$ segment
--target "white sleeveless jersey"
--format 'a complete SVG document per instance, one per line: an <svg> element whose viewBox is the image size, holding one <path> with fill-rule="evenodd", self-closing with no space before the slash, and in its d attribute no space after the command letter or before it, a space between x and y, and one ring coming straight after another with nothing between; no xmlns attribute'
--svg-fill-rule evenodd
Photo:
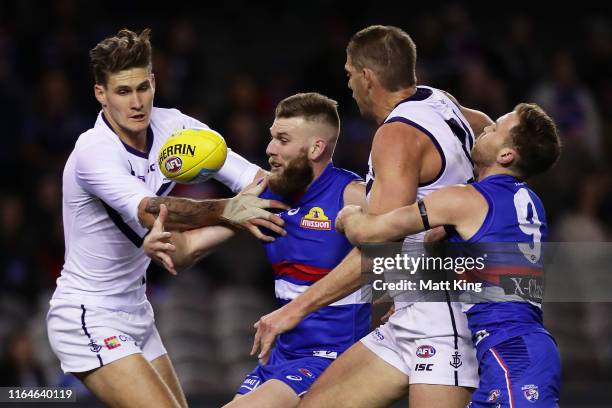
<svg viewBox="0 0 612 408"><path fill-rule="evenodd" d="M419 184L417 191L417 200L438 189L449 185L464 184L473 178L473 167L470 155L474 142L474 136L467 120L456 105L440 90L424 86L418 86L415 94L399 103L389 114L384 123L401 122L414 127L429 136L441 156L442 162L441 170L435 178L427 183ZM375 171L372 166L372 159L370 154L366 179L367 185L366 189L368 199L371 187L375 177ZM425 233L420 233L406 237L405 242L421 242Z"/></svg>
<svg viewBox="0 0 612 408"><path fill-rule="evenodd" d="M151 260L143 252L142 243L148 230L140 225L138 218L138 205L145 197L166 195L174 188L174 183L165 178L157 167L157 156L161 147L172 133L183 128L207 126L175 109L153 108L147 136L147 153L140 152L124 144L113 130L101 112L93 128L80 135L73 151L67 161L63 175L63 216L65 243L65 263L54 294L55 299L77 299L81 303L104 306L136 306L146 302L145 291L145 272ZM251 182L259 168L230 151L226 161L216 178L235 191L239 191Z"/></svg>

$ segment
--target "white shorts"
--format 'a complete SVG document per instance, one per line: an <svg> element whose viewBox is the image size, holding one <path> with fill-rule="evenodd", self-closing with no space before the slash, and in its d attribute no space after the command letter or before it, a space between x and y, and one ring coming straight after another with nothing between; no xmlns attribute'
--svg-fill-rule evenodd
<svg viewBox="0 0 612 408"><path fill-rule="evenodd" d="M147 360L151 361L167 353L154 323L153 311L149 302L144 303L142 307L129 312L96 306L91 306L80 304L76 301L61 299L53 299L49 302L51 306L47 316L47 325L48 335L51 347L61 363L61 367L64 372L78 373L101 367L123 357L137 353L142 353Z"/></svg>
<svg viewBox="0 0 612 408"><path fill-rule="evenodd" d="M419 302L397 310L384 325L380 326L361 340L364 345L382 359L409 376L409 384L452 385L477 388L479 379L476 353L467 324L467 319L461 310L461 303L429 302Z"/></svg>

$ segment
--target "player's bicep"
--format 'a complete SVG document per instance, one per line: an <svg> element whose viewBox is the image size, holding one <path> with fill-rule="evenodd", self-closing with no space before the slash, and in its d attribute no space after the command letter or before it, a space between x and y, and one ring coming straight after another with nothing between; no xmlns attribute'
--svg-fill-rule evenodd
<svg viewBox="0 0 612 408"><path fill-rule="evenodd" d="M98 152L98 154L86 155L82 154L76 158L75 175L77 183L86 191L100 199L103 204L118 212L125 220L138 221L138 212L140 204L145 197L154 195L143 181L132 175L126 165L113 156L114 152Z"/></svg>
<svg viewBox="0 0 612 408"><path fill-rule="evenodd" d="M426 217L430 228L434 228L438 226L449 225L455 226L463 221L469 213L469 209L471 204L470 200L473 193L469 186L460 185L446 187L433 192L427 195L422 199L423 203L422 209L416 203L414 207L418 211L411 213L421 218Z"/></svg>
<svg viewBox="0 0 612 408"><path fill-rule="evenodd" d="M345 188L343 193L343 197L344 205L357 205L363 208L367 208L366 195L366 187L364 182L356 180L348 184Z"/></svg>
<svg viewBox="0 0 612 408"><path fill-rule="evenodd" d="M383 125L377 132L372 149L372 163L375 174L375 178L373 183L368 202L368 212L372 214L381 214L412 203L415 201L419 178L419 173L421 165L421 146L416 134L416 129L402 123L397 122Z"/></svg>

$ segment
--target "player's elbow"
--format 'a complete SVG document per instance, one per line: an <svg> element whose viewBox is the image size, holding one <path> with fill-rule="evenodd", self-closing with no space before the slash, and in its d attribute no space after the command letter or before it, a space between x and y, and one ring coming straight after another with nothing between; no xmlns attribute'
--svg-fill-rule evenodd
<svg viewBox="0 0 612 408"><path fill-rule="evenodd" d="M150 203L150 197L144 197L140 202L138 206L138 217L140 224L144 227L149 229L152 228L153 224L155 220L155 216L147 211Z"/></svg>

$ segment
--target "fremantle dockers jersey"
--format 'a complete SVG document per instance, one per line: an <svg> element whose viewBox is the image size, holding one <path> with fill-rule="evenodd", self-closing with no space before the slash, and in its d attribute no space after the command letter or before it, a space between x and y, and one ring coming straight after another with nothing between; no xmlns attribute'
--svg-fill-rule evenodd
<svg viewBox="0 0 612 408"><path fill-rule="evenodd" d="M441 170L433 180L427 183L419 184L417 191L417 200L442 187L457 184L464 184L473 178L473 169L470 153L474 143L474 135L466 119L458 107L440 90L424 86L418 86L415 94L397 104L383 123L401 122L420 130L430 138L441 156L442 162ZM366 179L368 196L375 178L375 170L372 166L371 154L368 163L368 172ZM406 241L420 242L425 233L420 233L406 237Z"/></svg>
<svg viewBox="0 0 612 408"><path fill-rule="evenodd" d="M66 250L64 267L58 280L54 298L77 299L84 304L115 305L136 305L145 302L145 273L150 261L143 251L142 244L147 230L140 225L138 218L138 205L144 197L168 195L175 184L164 177L157 167L158 151L171 134L183 128L208 126L174 109L152 108L150 127L147 131L147 152L141 152L125 145L111 127L101 112L93 128L80 135L73 151L67 161L63 175L63 218ZM218 179L237 192L252 181L258 168L231 151L224 166L217 175Z"/></svg>
<svg viewBox="0 0 612 408"><path fill-rule="evenodd" d="M544 255L541 243L547 241L548 231L545 211L539 197L523 182L509 175L493 175L471 185L484 196L488 204L488 211L482 226L469 240L465 241L452 229L450 229L449 242L469 244L458 248L464 256L470 251L475 256L486 256L484 269L468 274L468 278L484 283L483 292L467 292L463 297L467 302L464 307L479 356L490 348L510 338L531 332L546 332L543 326L541 306L542 294L540 290L530 290L542 287Z"/></svg>
<svg viewBox="0 0 612 408"><path fill-rule="evenodd" d="M353 247L343 234L336 232L334 224L337 214L344 206L343 194L346 186L351 182L360 179L357 175L329 164L322 174L317 178L304 194L292 202L267 190L262 196L286 202L291 205L291 209L280 214L285 222L286 236L276 238L274 242L265 245L268 258L273 267L276 297L280 304L284 305L304 292L313 284L324 276L343 260ZM289 355L334 358L368 333L370 328L370 299L360 289L344 298L307 316L296 328L279 336L276 343L282 352Z"/></svg>

